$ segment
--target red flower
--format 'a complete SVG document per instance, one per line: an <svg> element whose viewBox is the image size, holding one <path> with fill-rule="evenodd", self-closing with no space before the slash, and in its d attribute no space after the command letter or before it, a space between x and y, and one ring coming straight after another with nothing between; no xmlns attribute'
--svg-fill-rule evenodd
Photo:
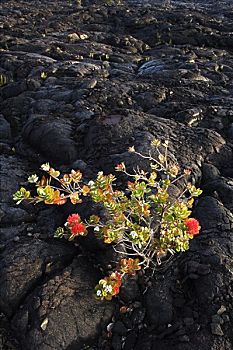
<svg viewBox="0 0 233 350"><path fill-rule="evenodd" d="M84 224L82 223L75 223L75 224L70 227L70 228L72 235L82 235L86 232L86 228Z"/></svg>
<svg viewBox="0 0 233 350"><path fill-rule="evenodd" d="M188 234L192 236L197 235L199 232L201 227L200 226L198 220L197 220L193 218L189 218L185 220L185 225L187 226Z"/></svg>
<svg viewBox="0 0 233 350"><path fill-rule="evenodd" d="M67 220L68 225L70 228L74 225L80 222L80 220L81 220L79 215L77 214L73 214L69 216Z"/></svg>
<svg viewBox="0 0 233 350"><path fill-rule="evenodd" d="M119 286L115 286L113 290L114 294L115 295L119 294L120 289Z"/></svg>
<svg viewBox="0 0 233 350"><path fill-rule="evenodd" d="M67 222L69 228L71 232L72 236L80 235L84 235L86 232L86 227L81 221L81 219L79 215L77 214L73 214L68 217Z"/></svg>

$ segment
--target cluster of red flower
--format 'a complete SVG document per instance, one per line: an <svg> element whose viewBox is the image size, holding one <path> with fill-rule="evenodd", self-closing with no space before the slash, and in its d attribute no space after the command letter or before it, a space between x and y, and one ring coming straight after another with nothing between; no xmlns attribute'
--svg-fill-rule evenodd
<svg viewBox="0 0 233 350"><path fill-rule="evenodd" d="M197 235L199 232L201 227L200 226L198 220L197 220L193 218L189 218L185 220L185 225L187 226L188 234L192 236Z"/></svg>
<svg viewBox="0 0 233 350"><path fill-rule="evenodd" d="M68 227L70 230L73 236L76 236L81 235L81 236L86 234L86 227L81 221L81 219L79 215L77 214L73 214L68 217L67 222Z"/></svg>

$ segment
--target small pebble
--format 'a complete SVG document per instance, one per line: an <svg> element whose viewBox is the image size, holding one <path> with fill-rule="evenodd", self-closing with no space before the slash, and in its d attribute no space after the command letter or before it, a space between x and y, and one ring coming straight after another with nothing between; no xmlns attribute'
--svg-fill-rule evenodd
<svg viewBox="0 0 233 350"><path fill-rule="evenodd" d="M227 310L225 306L223 305L221 305L221 306L217 312L218 315L221 315Z"/></svg>
<svg viewBox="0 0 233 350"><path fill-rule="evenodd" d="M71 33L70 35L69 33L67 37L68 41L72 42L76 42L76 41L80 40L80 36L76 33Z"/></svg>
<svg viewBox="0 0 233 350"><path fill-rule="evenodd" d="M211 323L211 331L213 335L223 336L224 334L222 330L221 325L216 323Z"/></svg>

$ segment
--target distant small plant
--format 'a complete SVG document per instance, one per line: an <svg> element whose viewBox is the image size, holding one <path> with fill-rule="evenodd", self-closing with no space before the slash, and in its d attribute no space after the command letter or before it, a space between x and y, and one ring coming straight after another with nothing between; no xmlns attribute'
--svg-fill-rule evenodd
<svg viewBox="0 0 233 350"><path fill-rule="evenodd" d="M0 74L0 87L1 87L7 84L7 79L6 75L2 74Z"/></svg>
<svg viewBox="0 0 233 350"><path fill-rule="evenodd" d="M115 171L124 173L130 180L124 190L117 189L115 184L116 178L113 174L105 175L100 171L96 179L85 184L82 180L82 173L78 170L72 170L70 174L60 175L59 171L54 169L47 163L42 165L41 169L47 173L50 177L43 176L40 180L36 174L29 176L28 181L36 185L37 195L32 196L30 192L23 187L13 195L18 205L23 199L33 203L39 203L63 205L69 200L75 205L81 203L83 197L89 196L93 202L102 204L106 214L102 217L93 214L87 220L82 221L78 213L73 214L69 216L64 226L57 229L55 233L55 237L72 240L78 237L87 235L90 228L94 231L97 237L107 244L111 244L116 252L125 257L120 260L116 269L111 275L100 280L95 289L95 294L98 299L109 299L118 294L125 274L133 275L140 269L152 268L161 263L161 259L166 257L169 252L172 256L175 252L189 250L189 241L200 232L200 226L197 220L190 217L194 199L200 195L202 191L186 181L186 187L177 198L171 197L170 190L173 185L184 177L188 177L192 171L185 169L182 174L178 165L171 162L168 156L168 140L161 144L160 140L153 140L152 145L157 153L157 158L153 157L151 153L144 155L136 151L134 147L129 147L129 152L134 154L150 162L150 173L138 168L132 173L128 172L123 162L117 165Z"/></svg>
<svg viewBox="0 0 233 350"><path fill-rule="evenodd" d="M47 76L47 73L43 71L42 71L40 75L40 76L42 80L46 80Z"/></svg>

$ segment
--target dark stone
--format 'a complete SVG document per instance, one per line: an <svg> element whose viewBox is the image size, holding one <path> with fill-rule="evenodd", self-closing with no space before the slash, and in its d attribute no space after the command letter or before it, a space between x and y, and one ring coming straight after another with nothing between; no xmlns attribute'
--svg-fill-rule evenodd
<svg viewBox="0 0 233 350"><path fill-rule="evenodd" d="M98 330L105 326L110 319L112 315L114 304L105 301L101 302L93 298L93 287L96 283L98 279L96 273L83 257L80 257L68 268L53 277L32 292L24 302L23 307L13 316L12 325L25 350L44 350L50 347L57 349L66 349L71 346L81 349L84 345L92 345L95 339L98 334Z"/></svg>
<svg viewBox="0 0 233 350"><path fill-rule="evenodd" d="M158 338L161 339L167 338L168 336L172 334L176 334L180 328L181 326L180 322L177 322L172 325L171 325L164 330L164 331L159 334Z"/></svg>
<svg viewBox="0 0 233 350"><path fill-rule="evenodd" d="M69 164L77 158L77 153L74 141L71 138L72 127L70 122L68 122L62 118L52 118L52 120L47 116L37 115L33 115L26 124L23 131L23 139L46 157L46 159L52 162L60 164ZM52 143L53 147L50 147ZM56 107L57 110L57 104Z"/></svg>
<svg viewBox="0 0 233 350"><path fill-rule="evenodd" d="M81 107L79 102L78 101L75 105L79 110L75 113L75 117L76 117L78 121L82 122L90 120L93 118L94 118L94 112L92 111L87 110L83 110L82 105Z"/></svg>
<svg viewBox="0 0 233 350"><path fill-rule="evenodd" d="M119 56L112 55L109 57L109 61L111 62L120 63L124 63L125 61L125 59L124 58Z"/></svg>
<svg viewBox="0 0 233 350"><path fill-rule="evenodd" d="M152 344L152 340L147 337L149 336L141 336L136 343L134 350L151 350Z"/></svg>
<svg viewBox="0 0 233 350"><path fill-rule="evenodd" d="M203 230L218 229L219 226L221 222L226 221L231 215L223 205L217 200L212 197L208 196L201 198L198 203L198 205L195 209L194 213L195 217L199 220Z"/></svg>
<svg viewBox="0 0 233 350"><path fill-rule="evenodd" d="M18 190L20 186L19 183L26 179L27 177L26 171L29 171L27 167L27 162L24 162L16 157L17 156L10 154L12 155L1 155L1 164L0 168L1 178L1 183L0 199L1 203L5 203L2 206L7 208L6 205L13 205L12 195Z"/></svg>
<svg viewBox="0 0 233 350"><path fill-rule="evenodd" d="M175 307L182 308L184 306L185 302L185 301L184 297L180 296L178 296L174 298L174 302L173 303Z"/></svg>
<svg viewBox="0 0 233 350"><path fill-rule="evenodd" d="M229 315L225 314L222 316L223 321L226 322L230 322L230 318Z"/></svg>
<svg viewBox="0 0 233 350"><path fill-rule="evenodd" d="M185 343L190 342L190 338L186 335L182 335L184 336L180 336L178 339L178 341L183 343L184 342Z"/></svg>
<svg viewBox="0 0 233 350"><path fill-rule="evenodd" d="M25 236L25 226L24 224L20 224L15 226L9 227L7 223L5 227L5 225L1 225L3 226L1 230L0 241L3 244L7 244L18 239L18 238L20 234L20 237Z"/></svg>
<svg viewBox="0 0 233 350"><path fill-rule="evenodd" d="M175 333L177 337L178 336L182 336L186 334L186 330L182 327Z"/></svg>
<svg viewBox="0 0 233 350"><path fill-rule="evenodd" d="M27 83L27 88L30 90L34 91L38 90L41 86L41 82L38 80L32 79L28 79L26 83Z"/></svg>
<svg viewBox="0 0 233 350"><path fill-rule="evenodd" d="M82 88L87 89L92 89L96 87L94 86L96 86L98 82L97 79L93 79L91 80L86 82L82 84Z"/></svg>
<svg viewBox="0 0 233 350"><path fill-rule="evenodd" d="M52 113L56 111L58 106L56 102L47 98L48 99L38 100L33 103L32 104L33 112L34 114L38 114L42 115L48 113ZM61 107L60 105L59 107Z"/></svg>
<svg viewBox="0 0 233 350"><path fill-rule="evenodd" d="M0 142L0 153L3 154L8 155L12 155L13 151L12 153L12 147L10 147L10 145L4 142Z"/></svg>
<svg viewBox="0 0 233 350"><path fill-rule="evenodd" d="M219 315L213 315L212 318L212 323L222 324L221 325L224 323L222 317Z"/></svg>
<svg viewBox="0 0 233 350"><path fill-rule="evenodd" d="M9 123L1 114L0 116L0 140L3 141L10 141L11 139L11 128Z"/></svg>
<svg viewBox="0 0 233 350"><path fill-rule="evenodd" d="M26 82L14 82L16 83L12 83L2 88L2 90L1 92L4 99L8 98L20 95L20 94L26 90L27 90L27 86Z"/></svg>
<svg viewBox="0 0 233 350"><path fill-rule="evenodd" d="M194 323L194 319L192 318L184 318L184 321L183 319L185 326L192 326Z"/></svg>
<svg viewBox="0 0 233 350"><path fill-rule="evenodd" d="M220 176L220 172L219 171L214 165L206 163L205 162L202 166L202 180L205 184L208 181L213 180L219 177Z"/></svg>
<svg viewBox="0 0 233 350"><path fill-rule="evenodd" d="M132 313L131 316L132 322L134 326L138 325L142 323L145 317L146 313L146 309L141 307L137 307L139 308L135 308Z"/></svg>
<svg viewBox="0 0 233 350"><path fill-rule="evenodd" d="M130 315L126 314L122 315L121 314L121 319L124 324L125 325L127 329L132 329L133 327L133 325Z"/></svg>
<svg viewBox="0 0 233 350"><path fill-rule="evenodd" d="M127 304L127 302L131 302L137 299L140 295L138 286L137 281L133 278L128 278L124 283L121 288L120 292L120 296Z"/></svg>
<svg viewBox="0 0 233 350"><path fill-rule="evenodd" d="M7 207L9 206L2 206L0 210L0 220L2 224L15 225L16 225L23 222L30 222L34 220L32 219L35 219L34 215L30 214L21 208L17 207L18 208Z"/></svg>
<svg viewBox="0 0 233 350"><path fill-rule="evenodd" d="M34 240L32 245L30 241L17 243L17 246L10 246L3 251L0 262L1 266L0 273L0 308L6 315L11 316L15 311L29 291L37 285L46 272L46 266L49 265L51 273L56 271L67 263L73 258L75 250L65 244L58 242L52 244L52 245L38 240Z"/></svg>
<svg viewBox="0 0 233 350"><path fill-rule="evenodd" d="M115 334L121 335L122 336L126 335L127 331L127 329L121 321L117 321L113 326L112 332Z"/></svg>
<svg viewBox="0 0 233 350"><path fill-rule="evenodd" d="M199 264L197 272L198 272L198 274L202 275L206 275L210 273L211 271L210 267L206 265L202 264Z"/></svg>
<svg viewBox="0 0 233 350"><path fill-rule="evenodd" d="M6 247L5 244L0 244L0 252L4 251L5 247Z"/></svg>
<svg viewBox="0 0 233 350"><path fill-rule="evenodd" d="M161 285L159 290L154 284L151 288L150 287L145 297L146 309L147 316L149 323L153 324L156 327L158 327L166 325L172 323L173 314L172 299L169 290L167 289L166 282L161 282Z"/></svg>
<svg viewBox="0 0 233 350"><path fill-rule="evenodd" d="M182 310L183 316L184 314L184 319L187 318L189 319L193 317L193 312L192 308L188 306L184 306Z"/></svg>
<svg viewBox="0 0 233 350"><path fill-rule="evenodd" d="M229 137L229 138L233 139L233 123L231 123L229 127L228 133Z"/></svg>
<svg viewBox="0 0 233 350"><path fill-rule="evenodd" d="M76 170L80 170L81 172L85 172L87 168L87 164L82 160L81 159L79 160L75 160L72 164L72 166L71 164L72 169Z"/></svg>
<svg viewBox="0 0 233 350"><path fill-rule="evenodd" d="M224 334L222 330L221 325L217 323L211 323L211 331L213 335L223 336Z"/></svg>
<svg viewBox="0 0 233 350"><path fill-rule="evenodd" d="M37 222L41 228L40 231L41 233L46 235L47 239L49 236L50 238L54 236L54 233L57 227L63 225L68 216L62 207L48 206L50 207L44 207L37 215Z"/></svg>
<svg viewBox="0 0 233 350"><path fill-rule="evenodd" d="M137 338L137 333L134 331L130 331L125 340L124 349L125 350L130 350L134 349Z"/></svg>
<svg viewBox="0 0 233 350"><path fill-rule="evenodd" d="M116 334L114 334L112 338L112 349L115 350L121 350L122 348L122 340L120 335Z"/></svg>
<svg viewBox="0 0 233 350"><path fill-rule="evenodd" d="M192 109L189 109L179 112L175 115L175 119L190 126L197 126L203 118L202 114L202 110L200 109L190 108Z"/></svg>

